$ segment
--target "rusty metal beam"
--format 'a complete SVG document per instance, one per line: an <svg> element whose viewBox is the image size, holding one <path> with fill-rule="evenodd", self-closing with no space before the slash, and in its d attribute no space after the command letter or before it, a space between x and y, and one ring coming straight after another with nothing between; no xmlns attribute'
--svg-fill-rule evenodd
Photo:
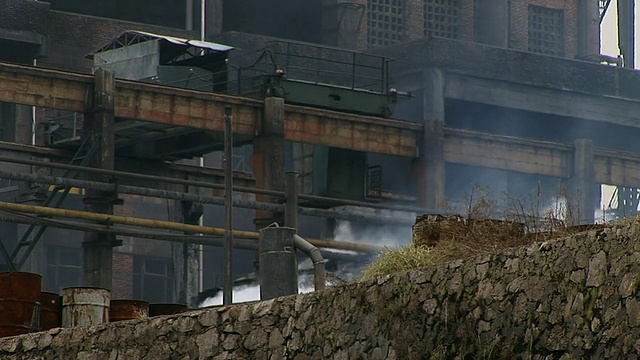
<svg viewBox="0 0 640 360"><path fill-rule="evenodd" d="M234 133L243 136L254 136L259 133L265 101L125 80L116 80L115 117L128 119L223 132L224 108L231 107L234 114ZM310 143L363 151L410 157L417 157L417 142L422 133L422 126L418 124L292 105L285 105L285 140ZM90 109L94 78L90 75L33 67L0 63L0 101L35 106L80 112L85 112Z"/></svg>

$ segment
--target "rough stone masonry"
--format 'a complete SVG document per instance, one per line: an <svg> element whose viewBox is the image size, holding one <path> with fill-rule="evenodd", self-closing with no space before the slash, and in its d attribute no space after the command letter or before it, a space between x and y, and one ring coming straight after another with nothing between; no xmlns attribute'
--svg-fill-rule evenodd
<svg viewBox="0 0 640 360"><path fill-rule="evenodd" d="M373 281L354 283L319 292L248 304L197 310L184 314L70 329L58 329L9 338L0 339L0 358L5 359L255 359L387 359L454 358L472 354L476 358L526 358L541 359L616 358L635 359L640 351L640 300L638 294L640 271L640 222L631 222L525 247L380 278Z"/></svg>

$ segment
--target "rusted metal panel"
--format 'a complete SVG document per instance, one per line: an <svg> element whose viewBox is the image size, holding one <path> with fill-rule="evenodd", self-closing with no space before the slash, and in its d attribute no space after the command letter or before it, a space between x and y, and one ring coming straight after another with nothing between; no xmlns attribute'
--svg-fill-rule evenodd
<svg viewBox="0 0 640 360"><path fill-rule="evenodd" d="M110 310L109 321L114 322L126 320L146 318L149 317L149 303L145 301L139 300L111 300L110 305Z"/></svg>
<svg viewBox="0 0 640 360"><path fill-rule="evenodd" d="M110 291L106 289L81 287L63 288L62 301L62 327L85 326L95 325L105 323L109 321Z"/></svg>
<svg viewBox="0 0 640 360"><path fill-rule="evenodd" d="M39 330L41 331L50 329L55 328L60 326L61 305L60 301L60 297L57 293L47 292L42 292L39 301L41 305L40 312L40 319Z"/></svg>
<svg viewBox="0 0 640 360"><path fill-rule="evenodd" d="M42 281L42 277L38 274L19 272L2 272L0 275L0 337L11 336L37 331L39 327L40 309L40 303L38 302L40 295Z"/></svg>
<svg viewBox="0 0 640 360"><path fill-rule="evenodd" d="M181 313L187 311L188 307L184 304L168 303L154 303L149 305L149 316L171 315Z"/></svg>

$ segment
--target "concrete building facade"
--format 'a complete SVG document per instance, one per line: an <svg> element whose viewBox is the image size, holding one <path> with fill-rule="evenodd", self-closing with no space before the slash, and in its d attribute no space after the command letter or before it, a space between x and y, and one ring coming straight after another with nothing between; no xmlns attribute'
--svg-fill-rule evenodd
<svg viewBox="0 0 640 360"><path fill-rule="evenodd" d="M286 128L296 121L285 118L284 128L244 138L238 162L254 165L242 168L255 174L236 174L239 183L282 191L284 171L294 168L284 155L294 143L290 138L305 139L305 151L316 146L350 150L335 157L345 169L381 167L381 187L388 197L366 201L417 206L433 211L446 211L448 198L459 202L476 182L486 182L501 191L527 194L540 185L552 193L567 185L576 196L571 198L583 212L574 221L592 222L601 183L640 188L632 174L638 150L631 144L637 130L633 110L637 105L632 94L638 86L636 72L599 64L599 10L597 1L577 0L420 0L314 0L303 6L300 1L207 1L206 39L241 48L230 59L238 59L277 38L315 42L395 58L391 85L413 94L411 100L399 105L391 118L399 120L397 136L384 139L367 138L348 122L337 124L334 133L322 137L328 126L305 119L299 129ZM116 8L107 1L88 9L83 2L0 0L0 43L1 60L54 68L90 73L95 64L84 56L108 43L125 30L136 30L186 38L200 38L197 2L167 2L167 9L174 9L177 19L154 15L159 11L150 7L147 13L131 13L141 3L133 0L130 7ZM113 253L113 290L117 297L141 297L156 301L187 301L183 284L195 282L195 275L185 275L185 257L197 257L197 249L119 237L124 242ZM77 261L78 241L59 240L69 232L53 230L56 246L45 245L31 270L52 274L51 291L81 280L82 263ZM187 222L192 204L121 195L125 205L115 205L113 213ZM27 105L0 103L4 141L31 144L34 109ZM143 158L117 160L115 168L195 178L203 175L193 168L180 173ZM203 265L205 288L219 285L221 254L207 248ZM38 106L36 113L36 145L44 145L50 121L69 115ZM237 228L253 230L255 217L270 222L272 217L239 208L236 212ZM220 206L203 206L205 224L224 226ZM309 237L333 236L310 217L300 221ZM39 203L47 189L32 197L35 189L20 189L17 198ZM236 271L240 274L252 270L252 252L246 252ZM371 221L353 222L353 228L376 228ZM208 157L214 166L220 165L220 154ZM7 230L17 235L25 231L21 225ZM276 137L278 147L270 146L270 137ZM82 208L79 195L72 206ZM20 167L20 171L31 172L31 167ZM394 128L385 122L381 127Z"/></svg>

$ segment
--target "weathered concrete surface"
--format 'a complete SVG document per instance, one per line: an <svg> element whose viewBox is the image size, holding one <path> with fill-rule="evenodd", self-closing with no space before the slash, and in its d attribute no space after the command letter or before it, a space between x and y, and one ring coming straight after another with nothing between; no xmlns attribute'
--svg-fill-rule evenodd
<svg viewBox="0 0 640 360"><path fill-rule="evenodd" d="M233 108L234 134L241 136L253 136L261 131L260 125L263 115L264 101L219 94L117 79L115 93L115 118L137 120L174 126L181 126L220 132L224 130L223 122L225 107ZM372 152L411 157L417 154L417 140L422 130L422 125L407 122L318 109L293 105L284 105L285 135L287 140ZM94 76L47 69L0 63L0 101L42 107L81 112L89 110L88 96L92 91Z"/></svg>
<svg viewBox="0 0 640 360"><path fill-rule="evenodd" d="M69 359L162 359L166 358L261 359L395 359L454 358L471 354L478 358L526 358L541 359L616 358L635 359L640 352L640 301L637 291L640 278L640 223L636 222L502 252L340 287L321 292L283 298L247 305L198 310L186 314L74 329L59 329L0 340L0 359L64 358Z"/></svg>

